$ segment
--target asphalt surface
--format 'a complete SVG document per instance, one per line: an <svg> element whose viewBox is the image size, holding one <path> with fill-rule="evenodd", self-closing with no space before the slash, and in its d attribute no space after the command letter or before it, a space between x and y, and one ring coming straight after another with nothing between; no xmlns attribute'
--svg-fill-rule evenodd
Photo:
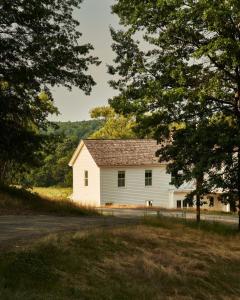
<svg viewBox="0 0 240 300"><path fill-rule="evenodd" d="M185 214L181 212L162 211L156 210L113 208L105 208L103 209L99 209L103 216L98 217L62 217L46 215L26 215L28 216L18 215L0 216L0 247L7 244L11 244L15 241L21 242L33 238L39 237L53 233L62 232L76 231L102 227L112 227L133 224L138 224L142 216L156 216L159 214L164 216L191 219L195 219L195 214L191 212ZM234 216L222 215L212 215L202 214L201 218L204 220L222 222L236 224L238 223L238 218Z"/></svg>
<svg viewBox="0 0 240 300"><path fill-rule="evenodd" d="M18 240L19 242L38 237L44 236L52 233L63 232L69 232L74 231L85 230L95 228L120 226L132 224L136 224L140 221L135 218L128 218L104 217L63 217L44 215L37 215L17 216L10 215L8 216L0 216L0 247Z"/></svg>
<svg viewBox="0 0 240 300"><path fill-rule="evenodd" d="M191 219L195 219L197 215L193 212L175 211L170 211L155 209L157 210L151 209L141 209L119 208L100 208L99 210L102 214L106 215L115 216L121 218L134 218L146 216L155 216L160 215L170 217L182 218ZM203 220L217 222L231 223L236 224L238 223L238 219L237 215L228 215L208 214L202 213L201 215L201 219Z"/></svg>

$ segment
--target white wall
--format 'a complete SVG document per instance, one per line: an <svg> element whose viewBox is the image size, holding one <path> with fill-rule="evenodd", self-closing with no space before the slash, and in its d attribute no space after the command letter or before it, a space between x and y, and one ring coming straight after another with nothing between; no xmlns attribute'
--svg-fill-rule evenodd
<svg viewBox="0 0 240 300"><path fill-rule="evenodd" d="M209 200L208 196L205 196L203 199L204 202L208 202L207 203L202 205L201 208L201 210L218 211L225 211L225 212L229 211L229 205L226 205L222 203L218 200L218 196L216 195L208 195L214 197L214 206L212 207L209 206ZM187 194L186 192L181 192L176 191L174 194L174 204L173 208L177 208L177 200L181 200L182 202L182 209L183 207L183 201L185 198ZM195 210L195 206L194 204L194 208Z"/></svg>
<svg viewBox="0 0 240 300"><path fill-rule="evenodd" d="M98 206L100 205L100 170L94 161L91 155L85 145L84 145L79 154L73 166L73 192L72 199L77 202L83 205ZM84 186L84 170L88 171L88 186Z"/></svg>
<svg viewBox="0 0 240 300"><path fill-rule="evenodd" d="M101 168L100 173L101 199L101 204L103 205L106 203L122 204L139 205L145 205L146 201L152 200L154 206L159 206L169 208L170 206L169 197L170 179L170 175L166 173L166 166L153 167L149 166L145 166L143 167L133 167L105 168ZM118 187L118 171L125 171L126 181L125 180L126 186L124 187ZM152 170L152 186L145 186L145 170Z"/></svg>

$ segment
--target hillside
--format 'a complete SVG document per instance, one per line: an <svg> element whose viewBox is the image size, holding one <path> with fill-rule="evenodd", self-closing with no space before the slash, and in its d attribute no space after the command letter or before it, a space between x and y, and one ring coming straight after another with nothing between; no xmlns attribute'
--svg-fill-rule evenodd
<svg viewBox="0 0 240 300"><path fill-rule="evenodd" d="M57 128L53 129L54 128L49 129L49 133L53 133L57 135L63 135L66 137L77 137L79 140L83 138L87 138L90 135L96 131L103 125L103 121L99 120L86 120L88 121L66 122L54 122L55 125L56 123Z"/></svg>
<svg viewBox="0 0 240 300"><path fill-rule="evenodd" d="M56 186L70 187L72 184L72 171L70 167L69 169L68 163L72 154L79 143L80 139L89 137L93 133L99 129L103 125L103 121L99 120L88 120L90 121L68 122L60 122L52 123L56 125L50 127L48 131L49 134L53 134L52 142L47 152L41 166L37 168L31 170L23 175L23 177L21 173L17 184L29 186L43 187Z"/></svg>

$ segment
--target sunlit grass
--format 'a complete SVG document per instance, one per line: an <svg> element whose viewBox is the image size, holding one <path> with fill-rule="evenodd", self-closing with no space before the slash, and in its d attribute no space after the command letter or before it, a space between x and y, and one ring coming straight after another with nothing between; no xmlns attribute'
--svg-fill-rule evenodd
<svg viewBox="0 0 240 300"><path fill-rule="evenodd" d="M54 189L51 189L52 193L43 189L38 190L38 194L34 191L25 190L20 188L12 187L0 186L0 214L30 214L34 213L49 214L64 215L62 216L73 215L77 215L81 216L88 215L97 215L98 213L94 208L81 206L66 197L72 192L66 189L58 191Z"/></svg>
<svg viewBox="0 0 240 300"><path fill-rule="evenodd" d="M98 230L60 235L52 235L41 240L30 246L6 252L0 255L0 299L62 299L111 300L156 299L188 299L192 300L199 299L239 299L240 291L240 235L223 235L198 229L179 222L174 219L167 220L154 218L148 218L140 225L104 230Z"/></svg>
<svg viewBox="0 0 240 300"><path fill-rule="evenodd" d="M34 192L38 193L40 196L47 197L54 199L65 199L69 197L72 193L72 188L68 188L54 187L46 187L48 188L42 187L35 187L31 190Z"/></svg>

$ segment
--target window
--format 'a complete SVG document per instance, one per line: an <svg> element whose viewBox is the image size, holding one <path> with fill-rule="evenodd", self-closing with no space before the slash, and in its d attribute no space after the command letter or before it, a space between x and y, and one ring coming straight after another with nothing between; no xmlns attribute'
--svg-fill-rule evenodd
<svg viewBox="0 0 240 300"><path fill-rule="evenodd" d="M210 197L209 200L209 207L214 207L214 197Z"/></svg>
<svg viewBox="0 0 240 300"><path fill-rule="evenodd" d="M152 186L152 170L145 170L145 186Z"/></svg>
<svg viewBox="0 0 240 300"><path fill-rule="evenodd" d="M182 206L182 201L181 200L177 200L177 208L181 208Z"/></svg>
<svg viewBox="0 0 240 300"><path fill-rule="evenodd" d="M125 187L125 171L118 171L118 187Z"/></svg>
<svg viewBox="0 0 240 300"><path fill-rule="evenodd" d="M88 186L88 171L85 170L84 173L84 186Z"/></svg>

